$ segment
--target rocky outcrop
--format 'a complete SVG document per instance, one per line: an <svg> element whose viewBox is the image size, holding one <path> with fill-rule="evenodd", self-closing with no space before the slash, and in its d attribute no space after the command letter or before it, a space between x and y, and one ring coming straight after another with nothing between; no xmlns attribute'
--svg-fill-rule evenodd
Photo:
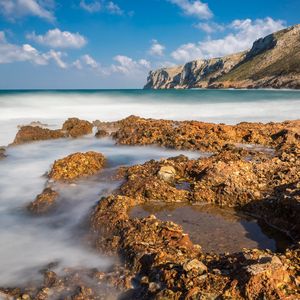
<svg viewBox="0 0 300 300"><path fill-rule="evenodd" d="M255 41L252 48L247 51L219 58L195 60L184 65L168 68L164 68L150 72L144 89L169 89L173 88L177 89L196 88L291 88L300 89L300 25L295 25Z"/></svg>
<svg viewBox="0 0 300 300"><path fill-rule="evenodd" d="M62 127L62 130L68 133L67 134L67 135L74 138L77 137L93 133L92 132L93 124L85 120L81 120L77 118L69 118L69 119L65 121Z"/></svg>
<svg viewBox="0 0 300 300"><path fill-rule="evenodd" d="M70 137L75 138L92 133L93 124L85 120L81 120L77 118L70 118L65 121L61 129L52 130L44 127L42 123L38 122L34 122L34 124L24 126L20 126L20 128L14 140L13 145L16 145L36 141L63 138Z"/></svg>
<svg viewBox="0 0 300 300"><path fill-rule="evenodd" d="M272 195L276 188L290 182L299 181L299 164L294 162L300 152L284 152L275 156L253 151L225 147L221 152L206 159L192 160L182 156L159 161L149 161L144 164L121 169L125 181L114 194L100 200L91 218L91 226L97 235L96 246L101 251L120 254L130 272L127 276L135 285L125 294L133 299L258 299L262 297L268 299L297 299L299 295L298 283L299 269L299 247L281 254L255 249L244 249L239 253L220 255L213 253L204 253L199 245L194 244L181 227L172 222L163 222L153 215L139 219L130 216L129 209L147 202L192 202L205 203L209 201L221 206L233 206L251 211L262 211L262 216L275 226L282 225L281 229L292 229L296 240L299 240L300 227L297 218L299 211L299 197L294 190L288 189L291 200L283 196L270 199L265 195ZM190 190L177 190L176 183L181 180L190 181ZM246 205L253 203L261 203L255 208ZM273 214L268 207L272 206ZM200 188L202 182L204 189ZM211 192L211 198L207 197Z"/></svg>
<svg viewBox="0 0 300 300"><path fill-rule="evenodd" d="M45 128L44 128L37 126L24 126L22 127L21 127L16 136L13 143L15 145L21 144L29 142L36 141L52 139L56 139L65 137L65 134L60 130L52 130Z"/></svg>
<svg viewBox="0 0 300 300"><path fill-rule="evenodd" d="M294 143L298 143L300 139L299 130L300 132L300 121L297 120L278 123L269 123L265 124L259 123L249 123L245 122L235 125L230 125L207 123L196 121L176 121L148 119L140 118L135 116L131 116L119 122L119 127L113 135L119 144L141 145L154 144L179 149L186 149L215 152L220 150L227 144L257 144L274 147L283 147L286 143L290 145Z"/></svg>
<svg viewBox="0 0 300 300"><path fill-rule="evenodd" d="M48 187L49 188L45 188L43 192L37 196L35 200L28 205L28 210L36 214L40 214L43 213L48 212L50 208L52 208L55 203L55 202L58 197L58 193L50 188Z"/></svg>
<svg viewBox="0 0 300 300"><path fill-rule="evenodd" d="M49 173L48 177L53 180L58 181L71 181L78 178L83 177L95 175L98 172L103 168L105 160L104 156L100 153L91 151L84 153L75 153L70 155L66 157L55 161L51 170Z"/></svg>

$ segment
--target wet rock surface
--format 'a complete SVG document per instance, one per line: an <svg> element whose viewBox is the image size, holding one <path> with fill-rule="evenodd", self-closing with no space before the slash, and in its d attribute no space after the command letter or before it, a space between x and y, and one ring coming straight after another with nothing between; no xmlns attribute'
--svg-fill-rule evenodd
<svg viewBox="0 0 300 300"><path fill-rule="evenodd" d="M37 196L35 200L28 205L28 210L34 213L38 214L48 212L50 208L52 208L55 203L55 202L58 197L58 193L52 189L50 188L45 188L42 193Z"/></svg>
<svg viewBox="0 0 300 300"><path fill-rule="evenodd" d="M48 175L49 178L56 181L71 181L78 178L83 177L91 176L95 174L101 170L104 166L105 160L104 156L100 153L91 151L84 153L75 153L70 155L66 157L55 161L51 170Z"/></svg>
<svg viewBox="0 0 300 300"><path fill-rule="evenodd" d="M6 153L5 155L6 150L5 147L0 147L0 160L6 157Z"/></svg>

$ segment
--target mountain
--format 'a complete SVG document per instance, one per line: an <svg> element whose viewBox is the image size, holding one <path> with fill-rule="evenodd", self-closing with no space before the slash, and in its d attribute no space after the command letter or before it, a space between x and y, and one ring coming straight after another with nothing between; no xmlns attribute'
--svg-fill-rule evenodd
<svg viewBox="0 0 300 300"><path fill-rule="evenodd" d="M189 62L184 65L160 69L150 72L144 89L172 89L207 88L289 88L300 89L300 24L282 30L255 41L251 49L246 51L218 58L208 59L200 59Z"/></svg>

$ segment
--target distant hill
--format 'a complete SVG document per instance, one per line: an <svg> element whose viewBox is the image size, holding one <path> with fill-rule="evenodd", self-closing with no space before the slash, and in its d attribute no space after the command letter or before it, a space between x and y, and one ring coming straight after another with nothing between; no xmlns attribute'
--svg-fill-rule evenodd
<svg viewBox="0 0 300 300"><path fill-rule="evenodd" d="M170 89L207 88L287 88L300 89L300 25L296 25L277 32L255 41L251 49L243 52L219 58L194 60L184 65L156 70L149 73L145 89Z"/></svg>

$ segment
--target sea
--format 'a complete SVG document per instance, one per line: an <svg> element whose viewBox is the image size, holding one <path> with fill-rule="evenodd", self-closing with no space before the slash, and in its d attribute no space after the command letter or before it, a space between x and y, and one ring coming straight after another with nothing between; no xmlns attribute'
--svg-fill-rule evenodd
<svg viewBox="0 0 300 300"><path fill-rule="evenodd" d="M66 118L77 117L91 121L95 120L108 121L118 120L131 115L135 115L147 118L157 118L179 120L195 120L219 123L234 124L245 121L254 122L273 122L300 118L300 91L286 90L62 90L56 91L38 90L14 91L6 90L0 92L0 146L11 143L17 130L17 126L26 124L32 121L39 121L53 127L59 127Z"/></svg>

